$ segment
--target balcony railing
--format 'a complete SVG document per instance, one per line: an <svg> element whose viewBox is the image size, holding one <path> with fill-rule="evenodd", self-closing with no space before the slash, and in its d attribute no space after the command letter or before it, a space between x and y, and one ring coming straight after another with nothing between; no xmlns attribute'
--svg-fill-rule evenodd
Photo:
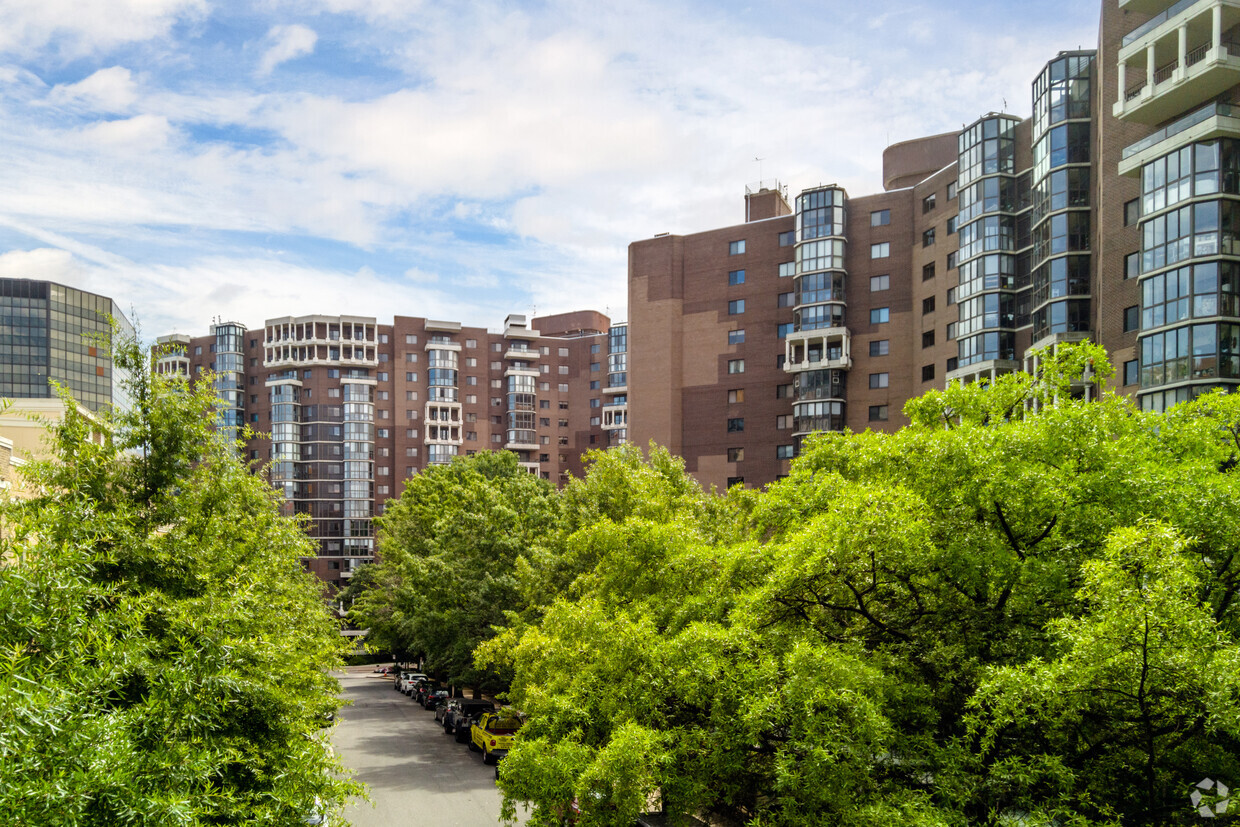
<svg viewBox="0 0 1240 827"><path fill-rule="evenodd" d="M1240 109L1228 104L1212 103L1193 112L1177 121L1126 147L1121 154L1122 159L1127 159L1214 116L1237 117L1240 113Z"/></svg>
<svg viewBox="0 0 1240 827"><path fill-rule="evenodd" d="M1121 48L1126 47L1139 40L1147 34L1179 13L1202 1L1200 0L1181 0L1163 12L1148 20L1123 38Z"/></svg>

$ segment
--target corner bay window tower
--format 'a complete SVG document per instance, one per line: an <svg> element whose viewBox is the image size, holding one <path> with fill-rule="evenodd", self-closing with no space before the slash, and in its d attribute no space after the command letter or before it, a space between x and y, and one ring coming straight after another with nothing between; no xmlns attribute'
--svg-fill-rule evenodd
<svg viewBox="0 0 1240 827"><path fill-rule="evenodd" d="M991 114L977 121L959 135L958 187L959 279L956 295L959 315L956 331L958 346L958 367L948 378L969 380L1000 375L1020 369L1016 346L1018 292L1028 286L1028 259L1018 256L1018 211L1021 205L1020 188L1022 182L1016 174L1015 132L1020 120L1012 116Z"/></svg>
<svg viewBox="0 0 1240 827"><path fill-rule="evenodd" d="M1034 348L1087 339L1091 328L1091 149L1092 141L1091 90L1093 86L1094 51L1065 52L1045 66L1033 86L1032 281L1032 335Z"/></svg>
<svg viewBox="0 0 1240 827"><path fill-rule="evenodd" d="M805 436L816 431L840 431L844 429L845 375L851 366L850 333L845 324L846 191L840 187L829 186L802 192L796 199L796 235L793 327L785 338L784 370L793 376L793 437L798 443Z"/></svg>

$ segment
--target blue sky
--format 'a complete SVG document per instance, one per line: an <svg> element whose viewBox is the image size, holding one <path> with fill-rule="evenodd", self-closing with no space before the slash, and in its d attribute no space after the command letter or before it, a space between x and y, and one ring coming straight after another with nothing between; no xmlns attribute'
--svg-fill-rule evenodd
<svg viewBox="0 0 1240 827"><path fill-rule="evenodd" d="M312 313L427 316L497 329L508 312L545 314L589 307L625 319L627 244L660 232L693 232L743 221L744 187L776 178L791 191L836 181L858 196L881 189L881 150L890 143L947 131L994 109L1028 116L1032 76L1060 50L1094 46L1099 8L1078 2L799 2L475 2L399 0L257 0L247 3L169 0L0 0L0 276L54 279L111 296L135 313L147 338L169 332L202 334L215 316L258 327L269 317Z"/></svg>

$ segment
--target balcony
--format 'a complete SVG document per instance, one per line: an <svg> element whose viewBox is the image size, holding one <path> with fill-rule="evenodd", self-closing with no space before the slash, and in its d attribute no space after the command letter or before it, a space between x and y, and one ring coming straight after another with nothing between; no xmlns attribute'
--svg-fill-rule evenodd
<svg viewBox="0 0 1240 827"><path fill-rule="evenodd" d="M1169 0L1119 0L1119 7L1122 11L1143 14L1156 14L1165 10L1174 3Z"/></svg>
<svg viewBox="0 0 1240 827"><path fill-rule="evenodd" d="M540 358L541 354L537 348L520 346L510 343L504 355L505 360L534 360Z"/></svg>
<svg viewBox="0 0 1240 827"><path fill-rule="evenodd" d="M785 342L785 361L784 370L789 373L832 368L849 370L852 365L850 344L851 334L847 328L837 327L804 331L795 331L788 333Z"/></svg>
<svg viewBox="0 0 1240 827"><path fill-rule="evenodd" d="M1143 165L1186 145L1219 137L1240 137L1240 109L1227 104L1211 103L1134 143L1123 149L1118 168L1120 175L1137 176Z"/></svg>
<svg viewBox="0 0 1240 827"><path fill-rule="evenodd" d="M1113 116L1128 121L1153 125L1165 121L1218 95L1240 81L1240 42L1222 39L1224 34L1240 23L1240 0L1181 0L1127 35L1118 53L1118 98L1113 107Z"/></svg>

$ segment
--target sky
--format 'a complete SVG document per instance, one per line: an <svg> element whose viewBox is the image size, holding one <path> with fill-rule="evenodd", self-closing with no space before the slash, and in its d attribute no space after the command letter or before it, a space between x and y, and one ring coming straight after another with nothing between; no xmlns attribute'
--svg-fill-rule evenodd
<svg viewBox="0 0 1240 827"><path fill-rule="evenodd" d="M992 110L1030 115L1030 84L1040 68L1060 50L1095 47L1099 7L1076 0L872 0L770 0L764 4L718 0L475 2L400 0L0 0L0 276L53 280L113 297L148 340L170 332L204 335L215 318L258 328L269 318L300 315L421 316L498 330L509 313L533 315L594 308L621 322L627 318L627 246L660 232L690 233L743 222L745 186L778 180L790 193L833 182L858 196L882 190L881 150L892 143L954 130Z"/></svg>

